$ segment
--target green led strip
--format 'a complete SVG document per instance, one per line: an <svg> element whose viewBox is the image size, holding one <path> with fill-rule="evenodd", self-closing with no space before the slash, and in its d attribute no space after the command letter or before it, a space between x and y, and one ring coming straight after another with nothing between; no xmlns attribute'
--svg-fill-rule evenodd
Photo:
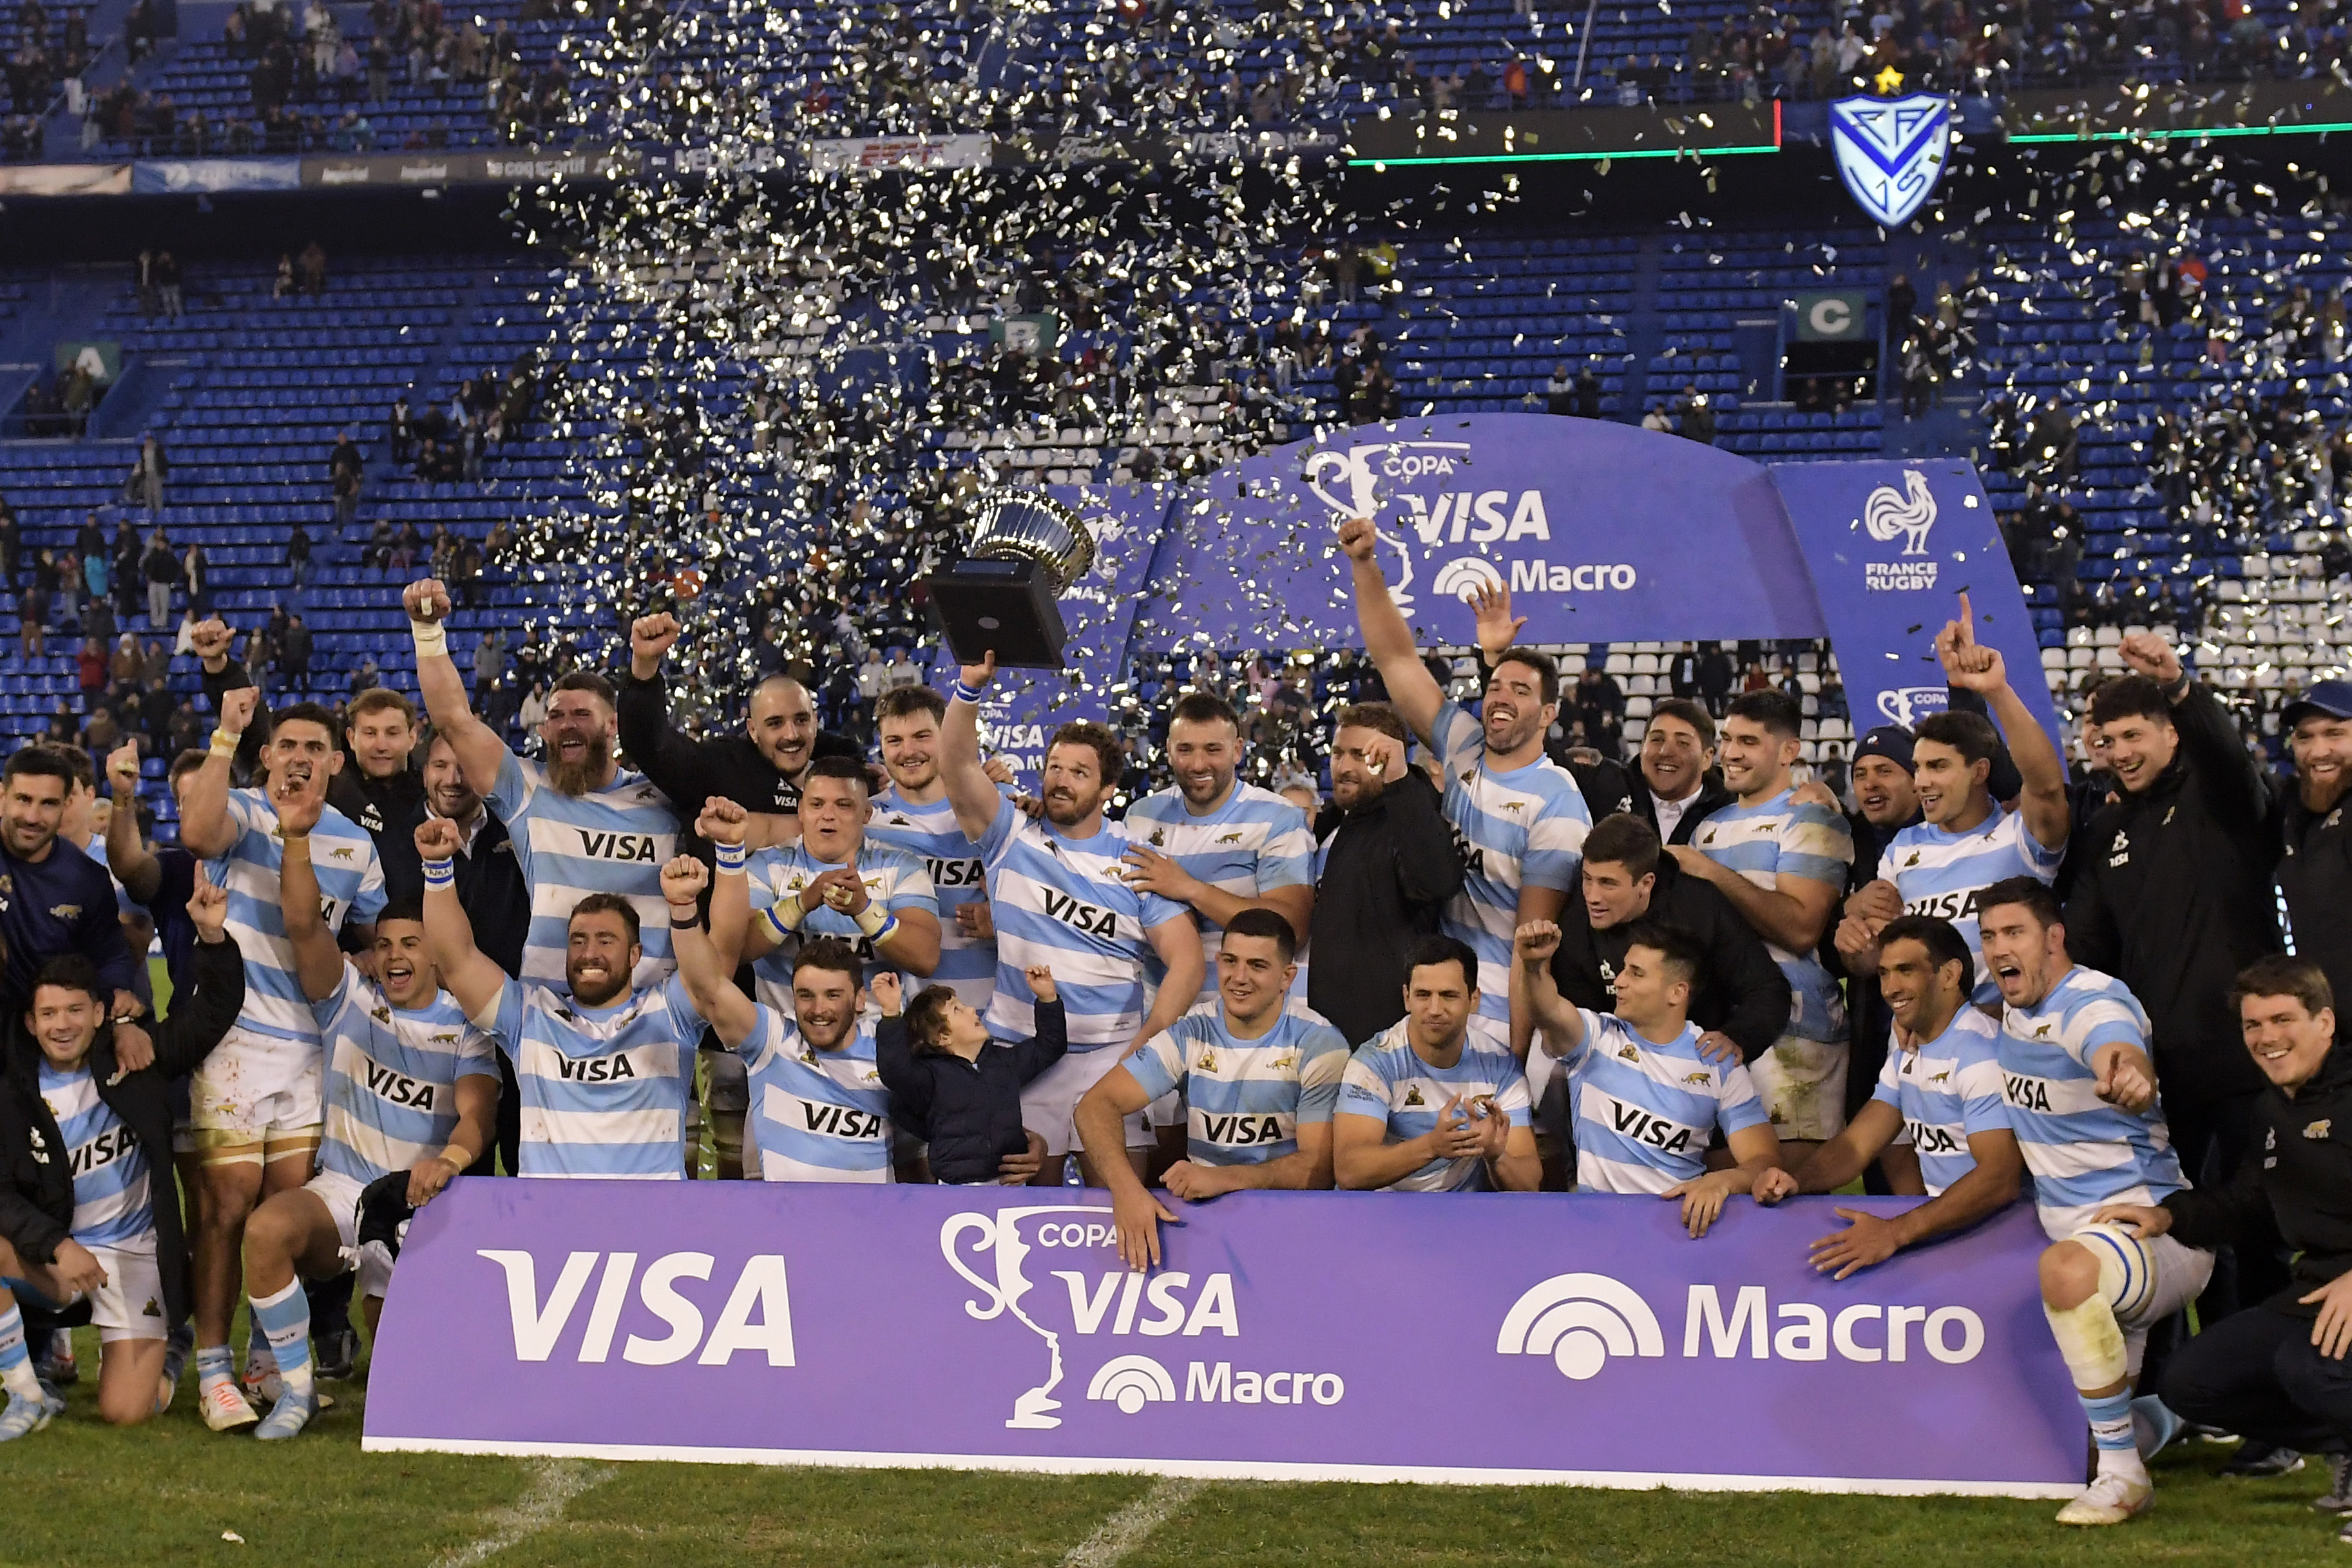
<svg viewBox="0 0 2352 1568"><path fill-rule="evenodd" d="M2048 143L2091 141L2159 141L2265 135L2315 134L2352 131L2352 121L2272 126L2247 126L2086 132L2083 133L2010 135L2006 140L2011 143Z"/></svg>
<svg viewBox="0 0 2352 1568"><path fill-rule="evenodd" d="M1363 158L1349 158L1349 166L1371 167L1572 161L1772 153L1781 150L1773 144L1745 145L1605 152L1539 153Z"/></svg>

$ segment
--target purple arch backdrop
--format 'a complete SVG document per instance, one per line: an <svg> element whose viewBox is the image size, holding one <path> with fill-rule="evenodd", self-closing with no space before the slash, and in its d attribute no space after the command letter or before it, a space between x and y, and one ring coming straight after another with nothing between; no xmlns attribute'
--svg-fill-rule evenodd
<svg viewBox="0 0 2352 1568"><path fill-rule="evenodd" d="M1391 587L1425 643L1468 643L1472 618L1459 597L1484 581L1508 584L1528 640L1539 643L1828 637L1838 656L1856 730L1889 721L1909 724L1946 704L1932 638L1968 591L1979 640L2000 649L2028 707L2057 735L2029 612L1973 466L1957 459L1764 464L1673 437L1612 423L1533 415L1480 415L1358 426L1244 459L1189 486L1056 488L1098 534L1098 563L1065 600L1073 629L1069 676L1007 679L987 715L996 744L1026 769L1057 719L1099 714L1134 655L1149 651L1355 647L1359 632L1333 529L1349 515L1374 517Z"/></svg>

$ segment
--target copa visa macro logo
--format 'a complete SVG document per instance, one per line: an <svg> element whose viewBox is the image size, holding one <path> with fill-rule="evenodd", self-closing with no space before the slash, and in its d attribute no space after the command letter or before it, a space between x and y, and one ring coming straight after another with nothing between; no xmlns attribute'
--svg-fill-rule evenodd
<svg viewBox="0 0 2352 1568"><path fill-rule="evenodd" d="M1737 1286L1727 1312L1718 1286L1695 1283L1686 1289L1681 1347L1682 1357L1737 1358L1745 1341L1748 1358L1820 1363L1832 1357L1864 1364L1909 1362L1915 1350L1944 1364L1964 1364L1980 1354L1986 1335L1981 1317L1970 1309L1863 1302L1848 1304L1835 1311L1809 1301L1772 1303L1764 1286ZM1507 1310L1496 1340L1498 1355L1547 1357L1562 1375L1579 1383L1597 1376L1612 1358L1664 1358L1668 1343L1657 1315L1641 1293L1612 1277L1584 1271L1552 1276L1524 1291Z"/></svg>
<svg viewBox="0 0 2352 1568"><path fill-rule="evenodd" d="M1504 544L1552 539L1542 489L1481 489L1465 484L1472 466L1472 445L1466 442L1399 440L1321 448L1307 457L1303 479L1337 521L1358 517L1372 518L1393 598L1401 609L1411 609L1421 567L1413 545L1433 557L1445 546ZM1574 593L1631 590L1639 579L1633 564L1555 563L1540 556L1507 560L1513 593ZM1447 599L1505 584L1502 569L1481 554L1452 554L1436 566L1430 592Z"/></svg>

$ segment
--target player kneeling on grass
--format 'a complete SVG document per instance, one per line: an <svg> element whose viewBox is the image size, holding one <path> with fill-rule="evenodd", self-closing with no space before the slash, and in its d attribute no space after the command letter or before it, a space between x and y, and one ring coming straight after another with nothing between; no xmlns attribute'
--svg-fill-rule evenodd
<svg viewBox="0 0 2352 1568"><path fill-rule="evenodd" d="M2211 1323L2177 1347L2162 1373L2163 1400L2183 1418L2305 1451L2333 1451L2334 1487L2312 1505L2325 1511L2352 1515L2352 1052L2338 1043L2333 994L2321 966L2307 958L2277 955L2259 960L2239 974L2234 988L2245 1043L2270 1086L2256 1100L2251 1142L2264 1156L2243 1160L2230 1184L2213 1190L2172 1192L2159 1206L2112 1205L2096 1216L2147 1239L2167 1235L2192 1243L2274 1233L2294 1257L2292 1282L2271 1298ZM2352 1545L2352 1521L2339 1538Z"/></svg>
<svg viewBox="0 0 2352 1568"><path fill-rule="evenodd" d="M1681 1200L1681 1216L1691 1237L1705 1237L1732 1194L1751 1193L1760 1203L1777 1201L1761 1184L1781 1158L1778 1136L1735 1046L1718 1060L1686 1014L1702 952L1672 926L1636 921L1615 981L1616 1012L1605 1015L1568 1005L1549 971L1560 928L1549 921L1521 924L1515 936L1516 955L1538 1032L1538 1048L1568 1072L1580 1192L1655 1194ZM1712 1133L1721 1127L1736 1167L1708 1172L1705 1159Z"/></svg>
<svg viewBox="0 0 2352 1568"><path fill-rule="evenodd" d="M1158 1220L1174 1220L1123 1160L1110 1158L1123 1147L1124 1120L1181 1088L1188 1119L1187 1158L1170 1166L1162 1181L1170 1194L1196 1203L1243 1188L1328 1188L1334 1183L1329 1123L1349 1056L1344 1039L1327 1022L1285 1010L1296 974L1294 928L1281 912L1255 906L1236 911L1223 929L1216 960L1217 1007L1187 1014L1153 1037L1086 1093L1077 1109L1076 1128L1111 1189L1120 1257L1138 1271L1160 1263Z"/></svg>
<svg viewBox="0 0 2352 1568"><path fill-rule="evenodd" d="M26 1011L0 1062L0 1382L7 1391L0 1442L37 1430L64 1406L40 1385L28 1358L20 1303L55 1315L87 1299L103 1349L98 1403L102 1418L118 1426L141 1422L168 1405L172 1384L163 1378L168 1333L188 1310L189 1288L178 1183L171 1159L172 1080L189 1074L233 1026L245 1001L245 967L237 947L226 939L226 896L200 872L186 910L198 933L189 989L182 990L151 1046L107 1029L111 993L88 958L68 954L50 960L35 977Z"/></svg>
<svg viewBox="0 0 2352 1568"><path fill-rule="evenodd" d="M357 1236L361 1194L371 1183L405 1170L408 1205L422 1206L467 1168L493 1136L499 1079L493 1044L444 990L431 959L419 900L406 898L384 908L373 931L376 981L371 982L341 952L322 916L309 841L323 797L290 797L278 803L285 847L280 871L285 933L295 953L297 977L318 1021L326 1054L325 1128L316 1173L305 1186L274 1194L256 1209L246 1228L242 1256L254 1322L275 1355L283 1388L255 1436L275 1441L298 1436L319 1408L310 1352L310 1313L302 1281L331 1279L356 1268L363 1316L373 1334L391 1273L392 1259L380 1245L361 1246Z"/></svg>
<svg viewBox="0 0 2352 1568"><path fill-rule="evenodd" d="M2150 1326L2198 1298L2211 1275L2213 1254L2095 1217L2110 1205L2155 1206L2186 1187L2158 1098L2146 1013L2120 980L2072 963L2055 898L2045 884L2022 876L1990 884L1979 897L1981 949L2004 1002L2000 1053L2004 1093L2045 1232L2053 1241L2039 1262L2042 1306L2088 1418L2098 1458L2093 1484L2057 1514L2061 1523L2100 1526L2121 1523L2153 1507L2153 1486L2137 1446L2131 1394Z"/></svg>
<svg viewBox="0 0 2352 1568"><path fill-rule="evenodd" d="M1931 1237L1967 1228L2000 1211L2017 1196L2024 1166L2003 1099L1998 1027L1970 1004L1975 965L1963 935L1950 921L1911 914L1890 921L1878 934L1876 952L1881 994L1893 1017L1893 1046L1873 1094L1842 1132L1822 1145L1794 1171L1769 1171L1758 1187L1758 1198L1836 1192L1853 1181L1907 1129L1929 1201L1891 1217L1841 1206L1834 1211L1850 1227L1811 1243L1810 1260L1815 1268L1841 1279Z"/></svg>

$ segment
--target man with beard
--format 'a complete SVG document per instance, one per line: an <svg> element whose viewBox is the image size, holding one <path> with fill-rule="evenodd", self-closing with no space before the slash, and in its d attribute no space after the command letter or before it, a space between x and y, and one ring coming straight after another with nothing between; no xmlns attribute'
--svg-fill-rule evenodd
<svg viewBox="0 0 2352 1568"><path fill-rule="evenodd" d="M2335 995L2352 998L2352 828L2342 807L2347 784L2352 784L2352 680L2318 681L2284 708L2282 717L2296 773L2284 804L2285 849L2277 872L2298 954L2319 963Z"/></svg>
<svg viewBox="0 0 2352 1568"><path fill-rule="evenodd" d="M1815 954L1844 885L1853 849L1843 817L1826 806L1796 798L1790 773L1800 752L1801 713L1796 699L1769 689L1747 693L1732 703L1722 730L1723 772L1736 803L1717 810L1702 824L1691 844L1668 849L1682 869L1715 885L1763 939L1790 982L1794 1005L1783 1037L1750 1065L1781 1141L1803 1148L1832 1138L1844 1124L1848 1034L1843 994Z"/></svg>
<svg viewBox="0 0 2352 1568"><path fill-rule="evenodd" d="M931 880L940 919L940 952L929 979L951 988L960 1000L985 1016L993 997L998 957L979 848L960 827L938 763L946 702L927 686L908 685L885 692L876 706L880 755L891 786L876 798L865 833L871 841L909 853L922 862Z"/></svg>
<svg viewBox="0 0 2352 1568"><path fill-rule="evenodd" d="M1843 1131L1792 1171L1770 1172L1758 1188L1759 1198L1839 1192L1906 1132L1916 1153L1920 1180L1906 1190L1926 1193L1928 1201L1900 1215L1883 1216L1841 1206L1833 1212L1850 1226L1811 1243L1809 1263L1840 1279L1927 1239L1970 1227L2016 1198L2024 1167L2003 1098L1998 1026L1969 1001L1974 987L1974 958L1950 921L1908 914L1886 925L1878 941L1879 988L1894 1018L1897 1047L1883 1068L1872 1097Z"/></svg>
<svg viewBox="0 0 2352 1568"><path fill-rule="evenodd" d="M982 766L977 711L995 668L992 656L961 669L941 740L940 766L960 827L980 847L998 940L999 971L987 1027L999 1039L1034 1037L1034 1002L1024 974L1034 965L1052 968L1067 1014L1066 1055L1023 1089L1024 1125L1044 1139L1048 1158L1073 1151L1073 1117L1079 1100L1138 1041L1152 1038L1188 1009L1200 989L1202 957L1190 910L1128 883L1123 874L1129 840L1123 826L1105 821L1103 809L1125 762L1118 739L1101 725L1078 721L1063 724L1050 737L1041 774L1044 818L1033 821L1001 795ZM1157 953L1166 978L1146 1009L1146 953ZM1139 1118L1129 1118L1130 1161L1150 1142ZM1050 1183L1057 1173L1050 1163L1038 1180Z"/></svg>
<svg viewBox="0 0 2352 1568"><path fill-rule="evenodd" d="M302 1188L277 1194L256 1210L246 1228L244 1257L255 1331L266 1339L278 1363L281 1392L255 1435L265 1441L298 1436L319 1409L309 1351L312 1312L305 1285L352 1275L373 1334L394 1262L381 1243L360 1244L357 1230L362 1193L372 1182L405 1172L407 1204L421 1207L467 1168L491 1142L499 1083L494 1046L439 986L416 899L389 900L375 925L375 981L342 955L322 920L308 839L323 801L297 796L281 803L283 918L300 980L326 1040L326 1121L317 1173Z"/></svg>
<svg viewBox="0 0 2352 1568"><path fill-rule="evenodd" d="M314 704L296 704L278 714L260 759L265 789L230 790L229 765L257 704L258 691L249 687L224 692L219 725L203 766L186 777L182 795L181 842L207 859L206 873L229 897L229 929L246 959L247 996L237 1024L195 1073L191 1085L191 1119L200 1171L194 1293L202 1413L215 1431L249 1425L258 1416L232 1382L228 1336L237 1295L244 1223L258 1202L308 1182L324 1120L321 1038L282 921L280 803L322 796L341 763L331 713ZM370 837L336 809L324 805L309 836L326 927L373 943L370 925L384 904L382 872ZM257 1390L269 1375L266 1346L249 1347L246 1382Z"/></svg>
<svg viewBox="0 0 2352 1568"><path fill-rule="evenodd" d="M698 741L678 731L672 719L661 665L683 629L674 616L663 612L635 619L631 627L631 668L615 699L618 736L623 752L668 799L694 810L713 795L734 802L749 811L793 818L809 763L818 755L860 759L858 747L845 737L819 731L812 697L799 680L782 674L765 678L751 694L744 734Z"/></svg>
<svg viewBox="0 0 2352 1568"><path fill-rule="evenodd" d="M85 852L83 845L64 840L68 802L78 787L71 756L46 745L28 745L12 754L0 776L0 931L13 961L0 983L0 1005L19 1012L29 999L30 978L48 959L77 952L92 959L115 999L110 1016L122 1022L138 1013L132 963L121 928L113 883L107 868ZM142 1047L125 1040L135 1058Z"/></svg>
<svg viewBox="0 0 2352 1568"><path fill-rule="evenodd" d="M674 924L679 977L725 1047L747 1063L753 1128L743 1154L746 1170L756 1169L761 1181L877 1182L892 1181L890 1098L877 1067L875 1021L863 1016L865 963L848 942L823 935L796 944L786 1010L747 998L733 984L733 965L699 925L697 904L711 874L692 856L679 856L664 871L664 887ZM729 864L725 841L719 839L721 882L742 880L740 861ZM895 1012L899 999L895 974L889 974L888 1010ZM713 893L714 922L717 906L728 894Z"/></svg>
<svg viewBox="0 0 2352 1568"><path fill-rule="evenodd" d="M1128 885L1192 908L1201 929L1204 986L1195 1004L1216 995L1215 960L1225 924L1243 909L1265 908L1289 922L1295 946L1308 931L1314 895L1310 868L1313 843L1301 810L1271 791L1236 779L1242 747L1238 714L1214 693L1192 691L1177 699L1165 743L1174 784L1133 803L1125 820L1132 843L1125 855Z"/></svg>
<svg viewBox="0 0 2352 1568"><path fill-rule="evenodd" d="M1402 721L1386 704L1357 704L1337 715L1331 756L1331 800L1316 821L1315 874L1317 889L1310 926L1320 961L1308 967L1307 1003L1351 1042L1367 1041L1402 1017L1407 953L1416 938L1438 933L1444 904L1461 891L1464 873L1437 791L1423 770L1406 763L1408 736Z"/></svg>
<svg viewBox="0 0 2352 1568"><path fill-rule="evenodd" d="M509 977L478 949L457 889L454 858L461 838L457 824L436 816L418 826L415 836L425 874L424 919L430 953L445 988L513 1060L521 1104L518 1176L681 1180L687 1175L684 1133L688 1064L706 1025L675 973L650 988L638 989L632 978L645 963L639 922L634 901L613 893L593 893L578 900L570 918L561 984Z"/></svg>
<svg viewBox="0 0 2352 1568"><path fill-rule="evenodd" d="M1464 888L1445 913L1443 930L1477 955L1478 973L1469 978L1483 1016L1507 1025L1507 1044L1523 1059L1532 1028L1524 1007L1512 1005L1520 983L1511 954L1516 927L1556 918L1577 878L1580 847L1590 824L1590 812L1572 775L1546 756L1544 739L1559 709L1559 670L1549 654L1507 643L1493 658L1494 672L1476 719L1447 699L1423 660L1376 561L1374 524L1360 517L1340 525L1339 545L1351 563L1353 595L1365 643L1398 713L1444 765L1444 807L1466 858ZM1483 594L1476 602L1482 647L1488 643L1485 623L1495 618L1510 626L1507 599Z"/></svg>
<svg viewBox="0 0 2352 1568"><path fill-rule="evenodd" d="M544 763L511 753L498 735L469 710L465 685L447 651L445 620L450 609L449 594L436 579L412 584L404 594L416 646L418 678L436 734L450 743L467 784L487 801L509 831L512 849L532 894L531 917L520 977L550 986L565 981L576 908L592 894L626 900L644 933L635 984L654 986L670 969L669 935L660 889L660 868L677 850L679 826L667 799L643 775L620 767L614 753L616 725L612 688L600 675L578 669L555 682L541 731Z"/></svg>
<svg viewBox="0 0 2352 1568"><path fill-rule="evenodd" d="M1902 914L1899 890L1878 878L1881 858L1895 834L1922 821L1916 792L1914 740L1908 729L1889 724L1868 731L1856 744L1849 776L1857 809L1844 814L1854 848L1841 916L1831 942L1845 977L1850 1037L1845 1111L1850 1119L1868 1102L1877 1074L1887 1059L1891 1025L1888 1010L1878 994L1876 968L1863 962L1880 930ZM1869 1192L1881 1195L1889 1179L1899 1179L1893 1190L1906 1190L1914 1182L1914 1157L1906 1144L1891 1145L1864 1174Z"/></svg>

